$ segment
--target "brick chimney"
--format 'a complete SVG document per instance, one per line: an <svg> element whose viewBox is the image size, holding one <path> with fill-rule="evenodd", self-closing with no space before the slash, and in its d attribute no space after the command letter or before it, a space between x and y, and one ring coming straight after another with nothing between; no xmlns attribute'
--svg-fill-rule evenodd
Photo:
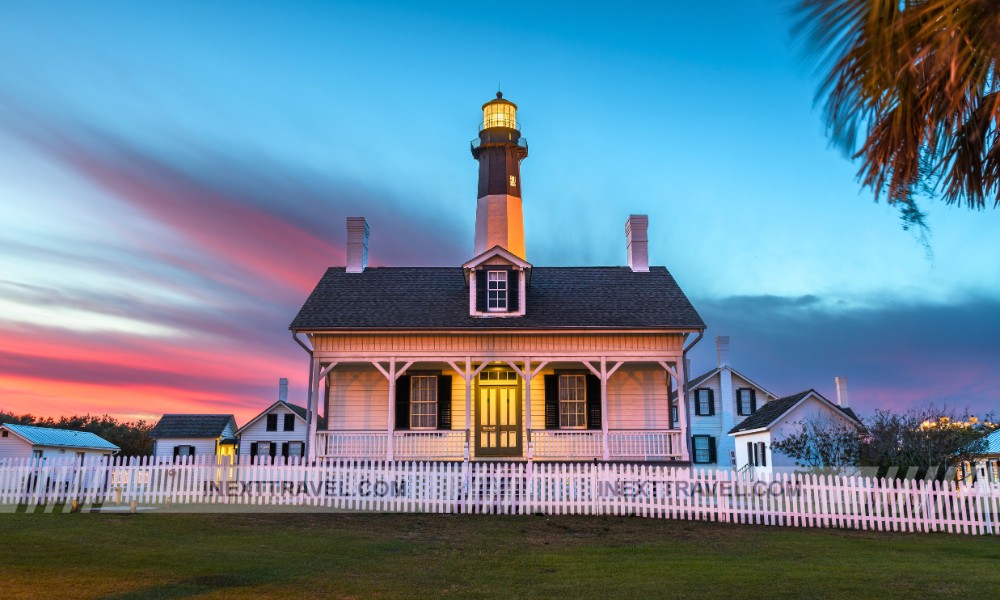
<svg viewBox="0 0 1000 600"><path fill-rule="evenodd" d="M719 367L728 366L730 361L730 336L719 336L715 337Z"/></svg>
<svg viewBox="0 0 1000 600"><path fill-rule="evenodd" d="M279 387L278 400L283 402L287 402L288 390L288 378L279 378Z"/></svg>
<svg viewBox="0 0 1000 600"><path fill-rule="evenodd" d="M847 383L847 377L837 376L835 380L837 395L837 404L843 408L848 408L849 406Z"/></svg>
<svg viewBox="0 0 1000 600"><path fill-rule="evenodd" d="M368 256L368 247L369 227L364 217L347 217L347 260L346 273L360 273L364 271L367 266Z"/></svg>
<svg viewBox="0 0 1000 600"><path fill-rule="evenodd" d="M628 264L633 272L649 272L648 249L648 239L647 235L648 223L648 215L630 215L627 221L625 229L627 244L627 248Z"/></svg>

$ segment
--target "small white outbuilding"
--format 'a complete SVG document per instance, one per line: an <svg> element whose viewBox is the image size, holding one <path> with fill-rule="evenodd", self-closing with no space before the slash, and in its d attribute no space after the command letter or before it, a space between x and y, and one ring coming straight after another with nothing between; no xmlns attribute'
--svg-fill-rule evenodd
<svg viewBox="0 0 1000 600"><path fill-rule="evenodd" d="M833 403L812 389L776 399L766 404L732 429L728 434L735 439L735 450L738 470L751 473L755 476L769 476L777 471L795 468L796 464L794 459L772 448L772 442L799 431L803 423L819 419L832 420L850 427L860 426L861 422L855 413L847 406L846 379L838 378L838 404Z"/></svg>
<svg viewBox="0 0 1000 600"><path fill-rule="evenodd" d="M33 457L38 459L63 458L75 457L81 462L98 457L108 457L121 450L118 446L91 432L7 423L0 426L0 459L20 459Z"/></svg>

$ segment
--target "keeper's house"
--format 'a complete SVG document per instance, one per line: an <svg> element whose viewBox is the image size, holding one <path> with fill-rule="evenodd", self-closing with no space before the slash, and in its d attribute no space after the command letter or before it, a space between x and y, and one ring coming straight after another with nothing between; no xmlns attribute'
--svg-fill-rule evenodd
<svg viewBox="0 0 1000 600"><path fill-rule="evenodd" d="M75 457L81 464L85 461L110 457L121 450L118 446L91 432L6 423L0 426L0 460L33 458L43 460L52 458L63 459L67 457Z"/></svg>
<svg viewBox="0 0 1000 600"><path fill-rule="evenodd" d="M483 106L483 124L470 148L480 167L473 257L461 266L435 268L367 267L369 227L363 218L348 218L347 266L328 269L291 324L293 335L311 355L307 453L312 458L471 460L497 459L689 461L685 402L672 414L669 393L683 390L685 351L702 336L705 324L665 267L648 267L647 217L632 214L625 226L628 267L535 267L526 259L519 165L529 152L516 122L516 106L500 95ZM318 412L323 411L328 427L317 432Z"/></svg>

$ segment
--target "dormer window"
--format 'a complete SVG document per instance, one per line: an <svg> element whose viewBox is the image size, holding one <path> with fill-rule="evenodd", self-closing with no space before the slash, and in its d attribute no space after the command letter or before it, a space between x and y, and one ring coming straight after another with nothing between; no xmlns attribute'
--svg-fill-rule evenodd
<svg viewBox="0 0 1000 600"><path fill-rule="evenodd" d="M508 311L508 293L507 295L508 286L507 271L491 271L487 271L488 289L488 311Z"/></svg>

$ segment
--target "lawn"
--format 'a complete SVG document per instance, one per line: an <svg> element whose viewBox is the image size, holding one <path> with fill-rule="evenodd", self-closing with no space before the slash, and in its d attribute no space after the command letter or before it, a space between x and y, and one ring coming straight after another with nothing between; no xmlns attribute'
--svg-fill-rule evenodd
<svg viewBox="0 0 1000 600"><path fill-rule="evenodd" d="M0 524L0 596L22 598L227 598L343 597L348 598L516 598L783 597L1000 597L1000 540L961 535L885 533L772 528L620 517L522 517L372 514L145 514L133 515L83 514L1 514Z"/></svg>

